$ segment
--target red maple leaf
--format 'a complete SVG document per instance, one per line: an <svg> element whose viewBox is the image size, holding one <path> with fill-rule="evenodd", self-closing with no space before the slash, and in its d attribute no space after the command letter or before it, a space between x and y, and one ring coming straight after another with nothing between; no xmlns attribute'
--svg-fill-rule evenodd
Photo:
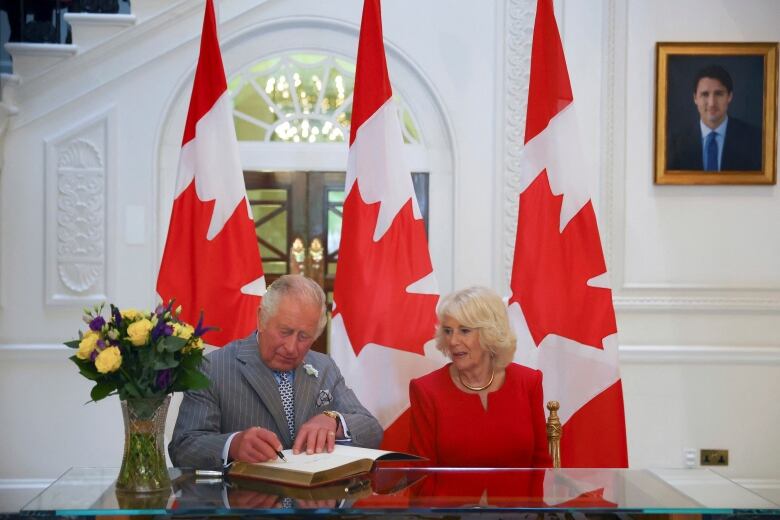
<svg viewBox="0 0 780 520"><path fill-rule="evenodd" d="M433 337L436 319L435 312L438 295L407 293L406 287L433 272L427 249L427 243L423 221L414 218L411 197L400 210L386 233L376 243L373 239L381 203L365 204L359 190L359 182L355 182L344 204L342 233L334 292L336 307L335 314L341 314L349 340L357 356L368 342L424 355L423 344Z"/></svg>
<svg viewBox="0 0 780 520"><path fill-rule="evenodd" d="M223 345L228 342L245 336L255 329L257 308L261 297L240 293L241 288L263 275L253 223L248 217L243 200L238 205L219 233L210 242L206 237L215 204L214 200L202 201L197 197L194 180L174 201L166 247L161 264L157 290L164 301L174 298L182 307L181 318L194 326L203 310L205 325L220 328L204 334L204 341L213 345Z"/></svg>
<svg viewBox="0 0 780 520"><path fill-rule="evenodd" d="M588 280L606 272L595 215L590 201L582 207L561 232L559 230L562 195L553 196L545 169L520 196L520 200L510 303L514 301L519 303L534 341L538 346L547 334L555 334L595 348L603 348L602 339L617 331L610 289L587 286Z"/></svg>

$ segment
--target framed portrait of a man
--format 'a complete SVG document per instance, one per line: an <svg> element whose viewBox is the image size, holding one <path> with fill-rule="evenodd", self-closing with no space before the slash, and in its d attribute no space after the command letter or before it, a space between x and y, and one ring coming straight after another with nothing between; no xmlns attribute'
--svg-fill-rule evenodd
<svg viewBox="0 0 780 520"><path fill-rule="evenodd" d="M656 49L657 82L656 87L655 176L656 184L776 184L776 156L778 75L777 60L778 43L769 43L658 43Z"/></svg>

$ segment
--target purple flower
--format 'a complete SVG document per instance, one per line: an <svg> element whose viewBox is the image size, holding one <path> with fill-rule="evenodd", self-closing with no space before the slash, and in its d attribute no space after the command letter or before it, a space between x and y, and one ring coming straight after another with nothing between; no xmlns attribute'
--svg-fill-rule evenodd
<svg viewBox="0 0 780 520"><path fill-rule="evenodd" d="M98 354L98 350L96 349L90 353L90 361L94 362Z"/></svg>
<svg viewBox="0 0 780 520"><path fill-rule="evenodd" d="M165 322L164 320L160 319L152 330L151 335L152 343L156 342L160 337L165 336L171 336L173 333L173 327Z"/></svg>
<svg viewBox="0 0 780 520"><path fill-rule="evenodd" d="M121 325L122 319L121 314L118 308L111 304L110 309L111 307L111 313L114 323L117 327Z"/></svg>
<svg viewBox="0 0 780 520"><path fill-rule="evenodd" d="M200 337L207 332L213 330L220 330L216 327L208 326L203 326L204 316L202 310L193 334L196 337Z"/></svg>
<svg viewBox="0 0 780 520"><path fill-rule="evenodd" d="M98 348L97 350L101 351L106 348L106 342L102 339L98 339L96 343Z"/></svg>
<svg viewBox="0 0 780 520"><path fill-rule="evenodd" d="M93 331L100 331L105 324L105 320L102 316L98 315L90 321L89 326L89 328Z"/></svg>
<svg viewBox="0 0 780 520"><path fill-rule="evenodd" d="M165 389L171 384L172 378L172 369L164 369L157 372L156 379L156 387L161 390Z"/></svg>

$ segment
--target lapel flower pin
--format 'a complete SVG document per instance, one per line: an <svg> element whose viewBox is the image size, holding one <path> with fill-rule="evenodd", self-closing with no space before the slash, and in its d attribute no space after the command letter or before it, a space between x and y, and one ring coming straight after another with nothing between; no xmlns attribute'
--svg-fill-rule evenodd
<svg viewBox="0 0 780 520"><path fill-rule="evenodd" d="M309 376L313 376L317 378L319 374L318 370L312 366L313 365L307 363L307 364L302 365L305 371Z"/></svg>

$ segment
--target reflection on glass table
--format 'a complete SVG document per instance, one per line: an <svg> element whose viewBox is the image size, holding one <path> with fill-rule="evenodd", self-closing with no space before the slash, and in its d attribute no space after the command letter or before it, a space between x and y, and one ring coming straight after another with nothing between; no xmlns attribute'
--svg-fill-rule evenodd
<svg viewBox="0 0 780 520"><path fill-rule="evenodd" d="M285 511L300 514L403 512L420 515L441 515L458 511L471 513L513 510L532 510L601 513L776 514L780 513L780 504L751 492L713 471L702 469L639 470L625 469L443 469L380 467L369 474L349 480L313 488L290 487L261 481L196 476L192 470L171 469L172 491L154 495L124 495L113 487L118 470L101 468L72 468L22 509L22 514L70 516L216 514L252 512L256 514Z"/></svg>

